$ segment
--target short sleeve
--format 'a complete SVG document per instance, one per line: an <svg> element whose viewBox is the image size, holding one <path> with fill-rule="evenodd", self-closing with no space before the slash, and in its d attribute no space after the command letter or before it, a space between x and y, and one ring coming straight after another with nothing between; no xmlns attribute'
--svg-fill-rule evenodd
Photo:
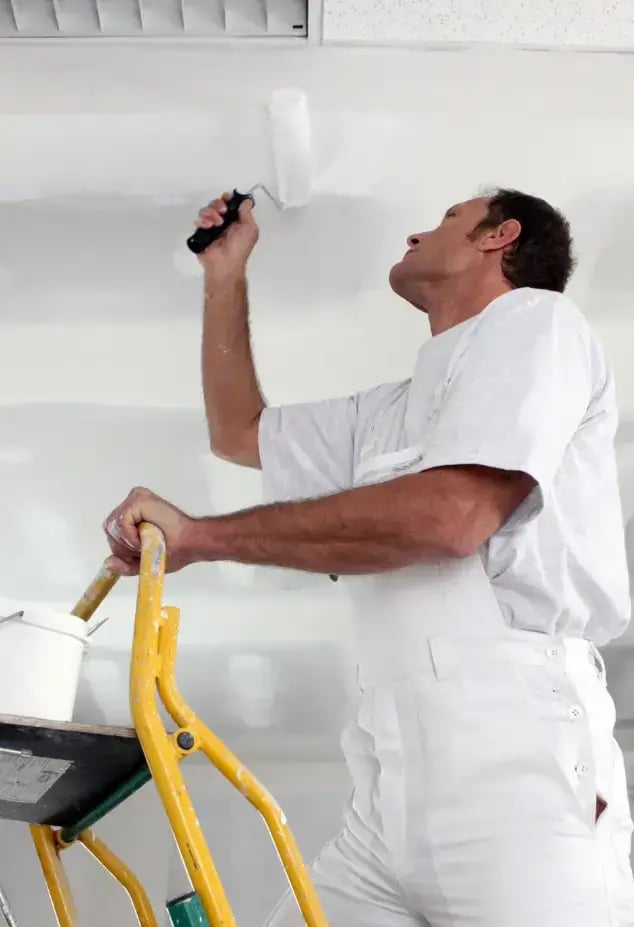
<svg viewBox="0 0 634 927"><path fill-rule="evenodd" d="M327 495L350 488L352 484L353 454L358 405L357 396L344 398L265 408L261 414L259 430L259 446L265 498L268 502L297 500Z"/></svg>
<svg viewBox="0 0 634 927"><path fill-rule="evenodd" d="M592 396L592 371L589 330L579 310L565 298L553 293L532 294L532 298L521 299L509 306L503 303L486 310L469 344L458 360L449 381L424 457L423 469L455 465L475 465L528 473L538 486L522 508L523 521L540 512L568 445L584 418Z"/></svg>

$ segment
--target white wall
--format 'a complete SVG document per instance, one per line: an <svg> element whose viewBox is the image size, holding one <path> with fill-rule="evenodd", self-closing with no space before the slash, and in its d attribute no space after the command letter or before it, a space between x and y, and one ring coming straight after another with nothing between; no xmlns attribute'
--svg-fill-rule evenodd
<svg viewBox="0 0 634 927"><path fill-rule="evenodd" d="M315 113L315 197L310 209L279 214L264 201L257 207L263 233L253 265L251 294L256 355L265 391L273 402L336 395L407 375L418 346L427 336L424 320L396 300L385 285L388 267L402 252L406 233L436 222L447 205L491 182L516 185L552 199L568 212L582 261L571 290L604 338L617 370L620 406L627 424L621 453L625 512L634 516L634 402L630 357L634 187L630 179L634 139L631 94L634 64L628 57L557 54L334 50L251 52L187 46L187 50L25 45L0 49L0 294L2 309L0 390L0 480L5 529L0 535L1 594L69 605L87 582L105 552L99 522L131 485L144 482L193 511L222 511L259 501L259 478L211 458L206 450L199 377L200 283L178 275L172 261L200 203L219 189L269 178L270 167L262 105L271 89L291 83L307 87ZM187 696L248 761L263 764L263 778L282 799L288 794L307 856L333 830L346 786L336 739L351 696L351 644L346 603L340 588L318 578L297 589L292 581L229 565L195 569L169 580L169 598L184 608L180 673ZM83 677L77 716L85 720L127 723L126 679L134 587L127 582L104 610L112 619L100 632ZM219 832L211 826L220 805L197 771L192 779L229 884L237 885L242 811L228 812ZM13 891L25 923L48 924L31 895L32 857L1 849L0 874L15 875L19 859L26 877ZM150 804L120 810L111 825L123 846L149 819ZM160 898L170 842L149 830L143 850L158 866L151 888ZM615 663L621 718L630 710L625 680L630 663ZM245 652L264 660L259 684L243 669ZM307 776L314 785L306 805L287 789ZM269 875L253 888L254 905L268 903ZM242 898L243 923L257 924L257 911Z"/></svg>

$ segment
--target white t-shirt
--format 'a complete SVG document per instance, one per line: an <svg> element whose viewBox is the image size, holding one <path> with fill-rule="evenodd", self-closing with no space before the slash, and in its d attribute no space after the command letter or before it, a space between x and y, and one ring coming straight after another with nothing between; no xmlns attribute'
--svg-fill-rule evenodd
<svg viewBox="0 0 634 927"><path fill-rule="evenodd" d="M474 464L531 474L538 486L482 551L483 564L505 618L511 627L586 638L601 645L622 633L629 622L630 602L623 526L613 442L617 419L612 375L601 346L577 306L559 293L523 288L496 298L482 313L425 342L410 380L384 385L348 398L265 409L260 422L260 451L267 498L273 500L310 498L441 466Z"/></svg>

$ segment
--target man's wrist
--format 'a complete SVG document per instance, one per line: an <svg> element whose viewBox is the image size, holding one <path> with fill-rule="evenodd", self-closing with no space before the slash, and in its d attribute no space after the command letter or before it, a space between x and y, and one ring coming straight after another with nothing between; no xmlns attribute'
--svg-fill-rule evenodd
<svg viewBox="0 0 634 927"><path fill-rule="evenodd" d="M239 292L246 292L247 285L246 264L240 268L226 269L227 268L211 271L207 270L205 274L205 282L204 284L206 301L224 297Z"/></svg>
<svg viewBox="0 0 634 927"><path fill-rule="evenodd" d="M203 562L209 562L220 559L220 536L219 523L215 518L189 518L182 540L183 551L190 563Z"/></svg>

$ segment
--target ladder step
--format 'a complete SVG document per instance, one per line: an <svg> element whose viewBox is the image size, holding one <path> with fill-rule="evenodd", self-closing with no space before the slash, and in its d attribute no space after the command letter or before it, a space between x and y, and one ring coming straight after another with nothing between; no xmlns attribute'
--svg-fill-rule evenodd
<svg viewBox="0 0 634 927"><path fill-rule="evenodd" d="M191 892L168 903L166 907L172 927L210 927L209 923L201 902L196 892Z"/></svg>
<svg viewBox="0 0 634 927"><path fill-rule="evenodd" d="M69 834L89 826L147 782L150 776L142 749L135 732L129 729L69 724L0 716L0 817L29 823L62 827Z"/></svg>
<svg viewBox="0 0 634 927"><path fill-rule="evenodd" d="M152 778L149 769L146 765L130 778L117 787L111 794L71 825L62 829L59 835L63 843L71 843L82 833L93 826L135 793Z"/></svg>

